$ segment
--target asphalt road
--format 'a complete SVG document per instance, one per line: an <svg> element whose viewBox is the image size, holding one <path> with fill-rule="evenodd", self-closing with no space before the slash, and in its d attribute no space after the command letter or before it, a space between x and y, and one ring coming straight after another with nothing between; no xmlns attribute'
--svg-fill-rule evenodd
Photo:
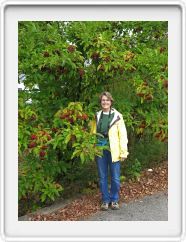
<svg viewBox="0 0 186 242"><path fill-rule="evenodd" d="M92 216L85 219L83 220L88 221L167 221L168 219L168 198L167 193L163 193L153 194L155 195L146 196L139 200L128 203L128 204L124 203L120 205L120 210L112 210L109 207L109 211L99 211L95 214Z"/></svg>

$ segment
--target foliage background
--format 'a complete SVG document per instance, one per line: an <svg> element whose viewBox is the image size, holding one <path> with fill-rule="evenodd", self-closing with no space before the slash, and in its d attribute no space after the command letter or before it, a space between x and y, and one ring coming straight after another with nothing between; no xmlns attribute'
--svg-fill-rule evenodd
<svg viewBox="0 0 186 242"><path fill-rule="evenodd" d="M94 160L94 155L102 153L95 145L97 137L90 133L90 122L94 117L95 111L99 109L98 96L103 91L110 91L115 99L114 107L123 114L128 134L129 157L122 165L122 179L136 179L144 168L152 166L168 158L167 157L168 125L168 22L162 21L135 21L123 22L119 21L57 22L49 21L36 22L19 22L19 33L18 82L24 84L24 89L19 91L19 209L19 215L42 206L49 204L61 196L65 198L70 196L74 193L92 193L98 186L96 167Z"/></svg>

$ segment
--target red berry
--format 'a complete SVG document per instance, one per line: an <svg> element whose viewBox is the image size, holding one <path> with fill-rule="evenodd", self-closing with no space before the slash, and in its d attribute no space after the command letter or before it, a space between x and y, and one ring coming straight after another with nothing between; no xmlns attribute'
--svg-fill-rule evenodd
<svg viewBox="0 0 186 242"><path fill-rule="evenodd" d="M78 72L79 72L80 77L83 77L85 73L85 72L83 68L79 68Z"/></svg>
<svg viewBox="0 0 186 242"><path fill-rule="evenodd" d="M74 52L76 47L73 45L69 45L67 49L69 50L67 51L71 53Z"/></svg>
<svg viewBox="0 0 186 242"><path fill-rule="evenodd" d="M32 121L36 120L36 115L32 114L31 119Z"/></svg>
<svg viewBox="0 0 186 242"><path fill-rule="evenodd" d="M58 129L54 127L55 128L52 128L53 133L54 132L57 132L58 130Z"/></svg>
<svg viewBox="0 0 186 242"><path fill-rule="evenodd" d="M67 120L72 124L74 122L73 118L68 118Z"/></svg>
<svg viewBox="0 0 186 242"><path fill-rule="evenodd" d="M110 61L110 57L108 56L104 58L104 61L108 63Z"/></svg>
<svg viewBox="0 0 186 242"><path fill-rule="evenodd" d="M68 71L66 67L60 66L57 67L57 72L60 74L67 73L67 71Z"/></svg>
<svg viewBox="0 0 186 242"><path fill-rule="evenodd" d="M160 49L160 53L164 52L166 49L167 48L161 47Z"/></svg>
<svg viewBox="0 0 186 242"><path fill-rule="evenodd" d="M47 135L47 139L48 141L51 140L51 136L49 135Z"/></svg>
<svg viewBox="0 0 186 242"><path fill-rule="evenodd" d="M75 135L71 135L70 141L71 140L73 143L76 139L76 136Z"/></svg>
<svg viewBox="0 0 186 242"><path fill-rule="evenodd" d="M65 113L64 113L60 115L60 119L66 119L67 117L67 120L70 114L71 113L67 112Z"/></svg>
<svg viewBox="0 0 186 242"><path fill-rule="evenodd" d="M41 156L39 157L43 157L47 154L46 153L45 151L41 150L39 154Z"/></svg>
<svg viewBox="0 0 186 242"><path fill-rule="evenodd" d="M145 100L152 100L153 98L154 97L150 94L148 94L145 96Z"/></svg>
<svg viewBox="0 0 186 242"><path fill-rule="evenodd" d="M147 126L143 123L141 123L139 127L141 128L145 128Z"/></svg>
<svg viewBox="0 0 186 242"><path fill-rule="evenodd" d="M137 93L137 96L142 97L145 95L142 93Z"/></svg>
<svg viewBox="0 0 186 242"><path fill-rule="evenodd" d="M93 60L98 60L99 58L99 53L94 52L91 56Z"/></svg>
<svg viewBox="0 0 186 242"><path fill-rule="evenodd" d="M37 139L37 136L33 134L32 133L31 138L32 140Z"/></svg>
<svg viewBox="0 0 186 242"><path fill-rule="evenodd" d="M61 114L63 115L60 115L60 119L65 119L66 115L65 114Z"/></svg>
<svg viewBox="0 0 186 242"><path fill-rule="evenodd" d="M83 114L82 117L83 120L87 120L88 116L85 114Z"/></svg>
<svg viewBox="0 0 186 242"><path fill-rule="evenodd" d="M37 145L36 144L35 142L31 142L30 144L29 142L28 148L33 148Z"/></svg>
<svg viewBox="0 0 186 242"><path fill-rule="evenodd" d="M49 57L49 54L46 50L43 54L44 57Z"/></svg>

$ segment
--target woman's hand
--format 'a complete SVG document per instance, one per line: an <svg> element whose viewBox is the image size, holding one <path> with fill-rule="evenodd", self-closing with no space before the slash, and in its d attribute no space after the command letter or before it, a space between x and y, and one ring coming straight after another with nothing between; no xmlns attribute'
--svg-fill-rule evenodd
<svg viewBox="0 0 186 242"><path fill-rule="evenodd" d="M127 157L122 157L121 156L120 161L124 161L126 158Z"/></svg>

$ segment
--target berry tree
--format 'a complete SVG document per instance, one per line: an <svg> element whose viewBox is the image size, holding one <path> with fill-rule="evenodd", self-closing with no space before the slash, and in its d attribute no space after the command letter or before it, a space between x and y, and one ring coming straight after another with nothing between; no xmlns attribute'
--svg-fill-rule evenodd
<svg viewBox="0 0 186 242"><path fill-rule="evenodd" d="M90 133L89 122L93 119L95 110L99 108L97 98L99 93L106 90L113 94L115 101L115 107L123 114L129 137L129 147L132 152L133 142L147 136L165 143L168 139L168 121L167 117L168 107L168 23L159 21L136 21L125 22L119 21L69 22L37 21L31 22L19 22L19 83L23 83L25 87L19 94L19 190L20 200L32 195L42 201L55 198L63 188L57 181L59 174L65 174L73 162L80 164L93 160L95 154L101 154L95 145L96 139Z"/></svg>

